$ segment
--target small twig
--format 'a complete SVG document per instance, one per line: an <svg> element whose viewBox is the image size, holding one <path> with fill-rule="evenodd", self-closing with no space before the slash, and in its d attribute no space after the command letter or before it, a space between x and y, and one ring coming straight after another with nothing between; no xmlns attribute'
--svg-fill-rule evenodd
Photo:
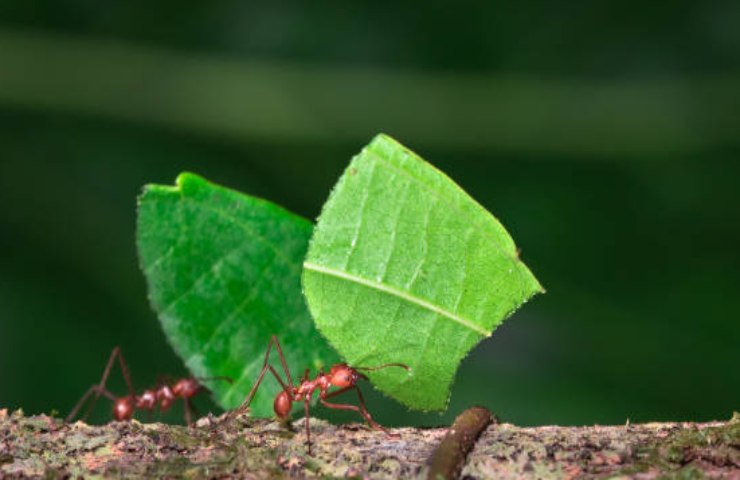
<svg viewBox="0 0 740 480"><path fill-rule="evenodd" d="M432 455L427 478L431 480L437 480L441 479L450 480L458 477L465 462L467 455L473 447L477 439L484 429L492 422L497 420L485 407L471 407L459 415L440 444Z"/></svg>

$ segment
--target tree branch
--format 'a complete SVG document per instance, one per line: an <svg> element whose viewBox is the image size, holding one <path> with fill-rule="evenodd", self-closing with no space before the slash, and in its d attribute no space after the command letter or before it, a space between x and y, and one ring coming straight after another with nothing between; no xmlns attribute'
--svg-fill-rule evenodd
<svg viewBox="0 0 740 480"><path fill-rule="evenodd" d="M301 476L357 476L373 478L408 478L427 476L433 453L448 431L443 428L420 429L408 428L392 429L400 437L394 438L358 424L334 426L313 418L311 423L314 457L307 456L302 420L294 422L292 432L275 422L241 416L228 423L223 417L204 416L193 428L155 423L143 424L137 421L91 426L81 422L65 425L58 419L43 415L26 417L20 410L11 414L0 409L0 478L36 476L71 476L101 474L107 477L241 477L256 478ZM471 478L575 478L641 474L640 478L655 478L666 474L701 475L709 477L740 478L740 414L728 422L694 423L658 423L617 426L521 428L510 424L492 424L484 431L465 461L461 476Z"/></svg>

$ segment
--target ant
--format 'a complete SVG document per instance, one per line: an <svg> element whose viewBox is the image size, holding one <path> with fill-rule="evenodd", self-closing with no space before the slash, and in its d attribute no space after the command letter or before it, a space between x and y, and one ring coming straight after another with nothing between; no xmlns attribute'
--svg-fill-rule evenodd
<svg viewBox="0 0 740 480"><path fill-rule="evenodd" d="M311 456L311 446L309 420L309 411L310 403L313 393L318 390L320 402L326 407L334 409L356 411L374 428L382 431L391 436L397 436L381 425L374 421L365 404L364 398L356 383L359 379L368 380L368 378L357 370L373 371L393 366L411 370L407 365L399 363L390 363L374 367L351 367L343 363L333 365L328 374L324 373L322 368L313 380L309 380L309 369L305 370L300 382L295 386L277 337L273 335L268 344L262 369L256 381L248 395L239 408L232 412L229 416L243 412L248 408L267 371L271 372L283 388L276 396L273 405L276 416L283 421L289 418L293 402L304 402L305 420L308 452ZM355 390L358 396L359 405L330 403L326 400L351 390ZM276 347L283 369L288 381L287 385L274 368L269 363L269 356L273 345ZM330 392L328 390L333 386L340 389Z"/></svg>
<svg viewBox="0 0 740 480"><path fill-rule="evenodd" d="M113 402L113 418L117 421L127 421L132 419L135 410L146 410L150 415L158 404L161 413L167 411L178 398L182 398L184 402L185 418L188 425L192 425L192 413L195 409L190 399L203 391L209 391L199 382L205 380L222 380L232 383L232 379L224 376L201 378L191 377L169 382L160 379L157 387L144 390L141 395L137 395L133 388L128 368L119 347L115 347L112 351L99 384L92 385L65 419L66 424L71 422L91 395L95 395L90 405L82 417L83 420L88 416L100 396L104 396ZM105 388L110 373L116 359L119 363L123 377L128 388L128 395L118 398Z"/></svg>

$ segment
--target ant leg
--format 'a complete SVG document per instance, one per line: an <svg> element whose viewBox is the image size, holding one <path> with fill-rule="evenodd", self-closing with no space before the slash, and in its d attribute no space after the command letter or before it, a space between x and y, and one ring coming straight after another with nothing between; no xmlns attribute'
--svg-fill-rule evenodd
<svg viewBox="0 0 740 480"><path fill-rule="evenodd" d="M291 399L292 401L293 399L292 389L287 385L284 382L276 371L272 366L269 366L268 368L280 384L284 391L288 394Z"/></svg>
<svg viewBox="0 0 740 480"><path fill-rule="evenodd" d="M120 347L115 347L113 351L111 356L117 356L119 361L120 366L126 384L129 391L129 396L135 396L135 390L134 390L129 371L121 350Z"/></svg>
<svg viewBox="0 0 740 480"><path fill-rule="evenodd" d="M132 398L135 397L135 393L128 368L123 356L122 352L119 346L116 346L112 351L99 385L100 389L105 389L106 384L114 362L117 357L122 373L122 374L130 395ZM97 394L84 416L87 417L97 401L99 397Z"/></svg>
<svg viewBox="0 0 740 480"><path fill-rule="evenodd" d="M265 363L256 381L248 395L238 409L231 412L239 413L245 411L251 403L251 402L267 371L271 371L282 387L286 391L292 400L292 394L291 390L284 382L279 375L271 365Z"/></svg>
<svg viewBox="0 0 740 480"><path fill-rule="evenodd" d="M185 398L183 399L184 405L184 413L186 422L188 426L188 427L192 426L192 411L191 413L192 407L190 399L191 398Z"/></svg>
<svg viewBox="0 0 740 480"><path fill-rule="evenodd" d="M323 396L318 399L326 407L334 409L354 411L358 413L374 428L382 431L388 435L394 437L398 437L398 435L392 433L386 428L374 421L370 413L367 409L363 396L359 388L355 385L351 385ZM327 399L341 394L353 389L357 392L360 406L358 406L347 404L338 404L327 402L326 399Z"/></svg>
<svg viewBox="0 0 740 480"><path fill-rule="evenodd" d="M271 338L271 342L275 345L283 367L285 373L289 384L292 385L294 384L288 367L280 345L278 341L277 336L273 335ZM267 353L269 356L269 346ZM267 359L267 354L266 356Z"/></svg>
<svg viewBox="0 0 740 480"><path fill-rule="evenodd" d="M308 380L310 372L310 369L306 368L300 380L301 384L302 383Z"/></svg>
<svg viewBox="0 0 740 480"><path fill-rule="evenodd" d="M237 409L232 411L228 416L231 417L236 414L244 412L249 406L257 390L260 385L263 378L268 369L269 365L264 365L256 381L253 386L248 395L242 403Z"/></svg>
<svg viewBox="0 0 740 480"><path fill-rule="evenodd" d="M105 390L106 384L116 358L118 358L122 371L123 375L131 396L135 395L129 373L126 365L121 353L120 347L116 346L112 351L105 368L97 389L98 390L89 390L83 398L90 394L91 391L97 392L86 412L83 416L83 419L87 417L94 407L101 393ZM83 402L79 402L67 418L73 418Z"/></svg>
<svg viewBox="0 0 740 480"><path fill-rule="evenodd" d="M102 394L107 398L112 401L116 400L115 396L108 391L103 388L101 389L100 385L92 385L88 390L80 399L77 403L73 409L65 419L65 423L71 422L77 414L80 409L85 403L90 396L94 393L96 394L96 399ZM83 420L88 416L90 412L90 408L89 408L81 418Z"/></svg>
<svg viewBox="0 0 740 480"><path fill-rule="evenodd" d="M262 369L256 381L248 395L240 406L232 412L239 413L244 412L251 402L268 369L272 369L272 368L269 364L269 357L273 344L276 346L284 371L288 379L289 384L293 385L292 378L280 345L275 335L273 335L270 340L266 351ZM290 389L286 387L281 379L280 382L284 389L290 393ZM279 377L273 369L273 372L278 379Z"/></svg>
<svg viewBox="0 0 740 480"><path fill-rule="evenodd" d="M312 455L311 450L310 428L309 424L309 420L310 416L309 417L310 398L305 398L307 399L304 401L305 419L307 442L308 455Z"/></svg>

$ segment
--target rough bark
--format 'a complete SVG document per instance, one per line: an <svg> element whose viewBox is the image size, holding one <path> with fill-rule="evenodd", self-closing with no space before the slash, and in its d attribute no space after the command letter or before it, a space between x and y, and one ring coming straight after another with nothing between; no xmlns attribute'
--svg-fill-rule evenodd
<svg viewBox="0 0 740 480"><path fill-rule="evenodd" d="M334 426L318 420L311 421L314 456L307 456L302 420L294 422L292 431L272 421L239 417L227 423L222 417L204 417L193 427L133 422L91 426L81 422L65 425L58 419L42 415L26 417L19 411L10 414L0 409L0 478L102 476L106 477L243 478L321 477L423 478L428 474L433 454L447 432L445 428L408 428L392 429L398 439L357 424ZM467 457L461 474L463 478L587 478L622 476L626 478L689 477L715 477L740 479L740 416L736 414L729 422L697 423L658 423L616 426L523 428L508 424L492 424L486 428Z"/></svg>

